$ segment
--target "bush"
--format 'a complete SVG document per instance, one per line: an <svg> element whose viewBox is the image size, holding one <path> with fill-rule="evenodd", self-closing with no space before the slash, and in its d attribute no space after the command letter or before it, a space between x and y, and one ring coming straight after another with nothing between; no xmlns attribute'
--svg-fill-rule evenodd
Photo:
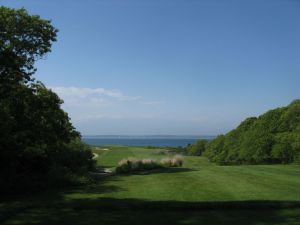
<svg viewBox="0 0 300 225"><path fill-rule="evenodd" d="M183 163L183 157L180 155L175 155L175 156L172 160L172 167L181 167Z"/></svg>
<svg viewBox="0 0 300 225"><path fill-rule="evenodd" d="M187 146L186 151L188 155L199 156L200 156L205 152L207 144L208 144L208 140L199 140L195 143Z"/></svg>
<svg viewBox="0 0 300 225"><path fill-rule="evenodd" d="M22 168L19 166L10 167L0 170L0 186L2 191L7 194L20 193L26 193L34 191L38 191L46 189L65 186L82 183L82 180L86 180L89 179L88 172L96 169L96 162L93 157L90 147L82 143L79 138L67 144L63 144L54 148L48 148L48 146L32 147L25 148L25 151L18 155L14 161L12 160L9 162L22 162Z"/></svg>
<svg viewBox="0 0 300 225"><path fill-rule="evenodd" d="M163 159L159 162L155 160L151 159L137 159L133 158L123 159L119 162L117 167L116 168L116 173L119 174L129 173L133 172L150 170L163 168L166 167L178 167L182 166L183 162L183 158L179 155L176 155L172 158L165 158Z"/></svg>
<svg viewBox="0 0 300 225"><path fill-rule="evenodd" d="M161 167L157 162L151 159L143 159L141 162L141 166L142 170L149 170L159 168Z"/></svg>
<svg viewBox="0 0 300 225"><path fill-rule="evenodd" d="M140 159L131 158L127 159L123 159L119 162L117 167L116 168L116 173L127 173L139 171L156 169L161 168L161 165L155 161L151 159Z"/></svg>
<svg viewBox="0 0 300 225"><path fill-rule="evenodd" d="M167 167L181 167L183 163L183 159L181 155L176 155L172 158L163 158L160 162L162 166Z"/></svg>
<svg viewBox="0 0 300 225"><path fill-rule="evenodd" d="M132 169L131 162L129 159L122 159L118 164L118 166L116 168L116 173L129 173L131 170Z"/></svg>
<svg viewBox="0 0 300 225"><path fill-rule="evenodd" d="M172 159L170 158L163 158L160 162L162 166L167 167L171 167L172 165Z"/></svg>

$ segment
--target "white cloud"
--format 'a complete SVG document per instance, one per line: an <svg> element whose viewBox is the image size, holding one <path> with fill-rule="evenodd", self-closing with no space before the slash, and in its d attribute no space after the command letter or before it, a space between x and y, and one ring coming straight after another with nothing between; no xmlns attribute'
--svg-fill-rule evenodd
<svg viewBox="0 0 300 225"><path fill-rule="evenodd" d="M96 122L100 120L113 119L118 120L126 118L152 118L156 114L157 106L163 103L162 101L145 100L142 96L129 96L118 90L99 88L73 87L50 87L51 90L58 94L60 98L64 100L63 108L67 111L74 122L94 121Z"/></svg>
<svg viewBox="0 0 300 225"><path fill-rule="evenodd" d="M89 121L97 121L97 122L105 120L113 120L121 122L119 121L125 119L127 120L144 119L146 120L155 118L151 115L111 115L99 114L95 114L93 115L88 115L77 119L82 122Z"/></svg>
<svg viewBox="0 0 300 225"><path fill-rule="evenodd" d="M95 100L95 99L103 97L110 97L119 100L127 101L138 100L142 98L141 96L129 96L125 95L121 92L118 90L112 90L101 88L95 88L75 87L49 87L60 96L62 97L66 97L87 98L91 98Z"/></svg>

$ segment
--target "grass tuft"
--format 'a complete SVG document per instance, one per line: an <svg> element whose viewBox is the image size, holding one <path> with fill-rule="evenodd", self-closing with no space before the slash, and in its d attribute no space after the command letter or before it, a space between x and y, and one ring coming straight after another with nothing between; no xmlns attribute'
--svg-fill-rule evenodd
<svg viewBox="0 0 300 225"><path fill-rule="evenodd" d="M157 169L168 167L178 167L182 166L183 162L183 158L179 155L176 155L172 158L165 158L160 161L155 160L151 159L137 159L133 158L123 159L118 162L118 166L116 168L116 172L117 174L128 173L139 171L141 171Z"/></svg>

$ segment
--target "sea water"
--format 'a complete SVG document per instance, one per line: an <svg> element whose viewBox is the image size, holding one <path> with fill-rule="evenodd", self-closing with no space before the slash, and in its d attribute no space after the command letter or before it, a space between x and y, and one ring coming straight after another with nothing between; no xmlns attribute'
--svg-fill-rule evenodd
<svg viewBox="0 0 300 225"><path fill-rule="evenodd" d="M195 142L200 139L213 139L215 136L184 136L162 135L140 136L110 135L100 135L96 136L83 136L83 141L88 144L93 145L113 145L136 146L145 146L166 147L184 147Z"/></svg>

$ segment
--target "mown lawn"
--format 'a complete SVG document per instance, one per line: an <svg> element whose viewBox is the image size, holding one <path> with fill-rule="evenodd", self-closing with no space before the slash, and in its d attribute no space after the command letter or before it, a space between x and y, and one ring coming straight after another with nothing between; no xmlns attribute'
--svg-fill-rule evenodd
<svg viewBox="0 0 300 225"><path fill-rule="evenodd" d="M300 224L300 165L266 165L244 166L219 166L209 163L206 158L185 156L183 168L174 168L142 174L115 176L107 177L92 185L65 190L43 193L17 201L3 202L0 206L0 223L7 224L139 224L233 224L259 225L272 224L293 225ZM164 149L151 149L132 147L109 146L95 148L94 152L100 156L96 159L102 167L113 169L119 160L129 157L160 159L167 156Z"/></svg>
<svg viewBox="0 0 300 225"><path fill-rule="evenodd" d="M140 175L115 176L105 182L108 187L114 187L115 191L107 193L99 193L98 197L118 198L119 199L129 198L159 201L164 200L189 201L230 201L253 200L279 200L300 201L300 165L266 165L232 166L219 166L209 163L206 158L187 156L184 159L184 164L182 168L174 168L163 171ZM157 159L167 157L162 149L150 149L126 147L111 147L109 151L95 150L99 155L98 162L105 167L112 167L116 166L118 161L125 157L146 158ZM68 198L89 198L90 194L80 193L74 193L66 196ZM93 194L92 198L96 197Z"/></svg>

